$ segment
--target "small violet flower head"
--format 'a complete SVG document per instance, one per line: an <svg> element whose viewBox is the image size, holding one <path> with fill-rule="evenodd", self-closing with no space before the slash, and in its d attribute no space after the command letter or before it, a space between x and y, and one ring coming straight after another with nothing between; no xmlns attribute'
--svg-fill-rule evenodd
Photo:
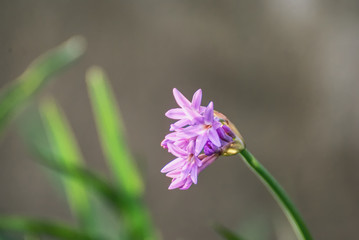
<svg viewBox="0 0 359 240"><path fill-rule="evenodd" d="M201 106L202 94L201 88L195 92L191 102L180 92L174 87L173 94L179 108L170 109L165 115L170 119L178 120L170 126L171 133L167 134L160 145L176 157L176 158L163 167L161 172L173 179L168 189L173 189L178 188L182 190L188 189L193 183L197 185L197 178L199 173L217 159L220 155L235 155L245 148L243 138L233 124L222 114L213 109L213 102L210 102L206 107Z"/></svg>

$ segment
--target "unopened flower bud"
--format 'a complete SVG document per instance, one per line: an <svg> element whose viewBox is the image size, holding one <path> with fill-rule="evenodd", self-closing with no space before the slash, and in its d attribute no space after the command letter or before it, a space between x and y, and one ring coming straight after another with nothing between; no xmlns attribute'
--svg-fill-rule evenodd
<svg viewBox="0 0 359 240"><path fill-rule="evenodd" d="M232 138L232 141L231 141L226 145L222 148L222 155L227 156L235 155L239 153L241 151L245 149L245 144L243 138L233 123L229 121L229 119L223 114L217 111L214 111L214 114L219 120L223 125L222 128L226 135ZM218 136L222 136L223 133L221 129L219 132L217 128Z"/></svg>

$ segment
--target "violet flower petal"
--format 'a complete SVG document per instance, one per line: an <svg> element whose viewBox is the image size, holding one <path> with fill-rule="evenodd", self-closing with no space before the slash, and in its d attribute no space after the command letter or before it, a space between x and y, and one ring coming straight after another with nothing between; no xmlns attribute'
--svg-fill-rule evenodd
<svg viewBox="0 0 359 240"><path fill-rule="evenodd" d="M185 181L185 179L181 179L177 178L179 179L174 179L174 180L170 185L168 189L171 190L177 188L178 188L184 185Z"/></svg>
<svg viewBox="0 0 359 240"><path fill-rule="evenodd" d="M210 102L206 109L204 113L204 118L205 124L212 124L212 123L214 119L213 106L213 102Z"/></svg>
<svg viewBox="0 0 359 240"><path fill-rule="evenodd" d="M197 176L198 170L197 166L193 166L191 172L191 174L190 175L192 180L194 184L197 184Z"/></svg>
<svg viewBox="0 0 359 240"><path fill-rule="evenodd" d="M209 140L216 146L219 147L221 147L221 143L218 135L215 129L211 128L209 128L207 132Z"/></svg>
<svg viewBox="0 0 359 240"><path fill-rule="evenodd" d="M161 169L161 172L164 173L169 172L175 169L182 167L182 164L183 166L185 160L182 158L178 158L174 159L174 160L170 162Z"/></svg>
<svg viewBox="0 0 359 240"><path fill-rule="evenodd" d="M170 131L173 131L179 128L181 128L185 126L190 124L192 122L188 119L184 119L186 118L182 119L170 125Z"/></svg>
<svg viewBox="0 0 359 240"><path fill-rule="evenodd" d="M204 149L204 154L208 156L209 156L216 153L220 151L220 148L214 145L211 141L207 141L206 146L205 144L203 151Z"/></svg>
<svg viewBox="0 0 359 240"><path fill-rule="evenodd" d="M194 154L195 150L195 142L194 141L190 141L188 145L188 149L187 147L188 153L193 154Z"/></svg>
<svg viewBox="0 0 359 240"><path fill-rule="evenodd" d="M199 167L203 166L202 165L202 161L196 156L194 156L196 165Z"/></svg>
<svg viewBox="0 0 359 240"><path fill-rule="evenodd" d="M187 98L179 91L175 88L173 90L173 94L175 99L177 103L180 107L185 108L185 107L190 108L191 106L191 104Z"/></svg>
<svg viewBox="0 0 359 240"><path fill-rule="evenodd" d="M176 108L168 110L165 114L166 117L173 119L182 119L187 116L186 115L182 108Z"/></svg>
<svg viewBox="0 0 359 240"><path fill-rule="evenodd" d="M184 185L179 189L182 190L186 190L190 188L193 182L192 181L190 178L188 178Z"/></svg>
<svg viewBox="0 0 359 240"><path fill-rule="evenodd" d="M202 171L211 164L218 158L218 155L216 154L214 154L210 156L206 156L202 161L202 166L198 169L198 173L200 173Z"/></svg>
<svg viewBox="0 0 359 240"><path fill-rule="evenodd" d="M201 152L208 139L208 138L207 134L201 134L203 135L199 135L196 140L195 149L195 155L198 156Z"/></svg>
<svg viewBox="0 0 359 240"><path fill-rule="evenodd" d="M182 177L186 177L190 174L191 170L191 168L190 164L186 163L188 164L185 164L182 168Z"/></svg>
<svg viewBox="0 0 359 240"><path fill-rule="evenodd" d="M182 149L187 149L188 146L190 142L190 140L186 139L181 139L179 140L174 143L173 144L178 147Z"/></svg>
<svg viewBox="0 0 359 240"><path fill-rule="evenodd" d="M180 138L177 136L177 132L173 132L168 134L165 136L165 139L172 140L172 141L176 141Z"/></svg>
<svg viewBox="0 0 359 240"><path fill-rule="evenodd" d="M203 90L199 89L194 93L192 100L192 105L191 103L192 108L193 108L198 111L200 110L200 108L202 97L202 91Z"/></svg>
<svg viewBox="0 0 359 240"><path fill-rule="evenodd" d="M171 153L177 157L183 157L187 156L188 153L184 150L180 148L173 144L168 144L167 147L168 145L168 149L170 153Z"/></svg>
<svg viewBox="0 0 359 240"><path fill-rule="evenodd" d="M194 126L189 126L183 129L181 129L181 131L176 132L178 137L182 138L182 137L184 138L189 137L187 138L195 137L199 135L201 135L205 133L205 129L204 129L203 125L196 125Z"/></svg>
<svg viewBox="0 0 359 240"><path fill-rule="evenodd" d="M216 129L218 135L223 141L230 142L234 139L233 138L226 134L225 130L221 127L219 127L218 129L217 127L217 131Z"/></svg>
<svg viewBox="0 0 359 240"><path fill-rule="evenodd" d="M191 120L197 120L197 121L201 119L202 117L199 113L191 108L187 107L183 107L183 110L187 117Z"/></svg>
<svg viewBox="0 0 359 240"><path fill-rule="evenodd" d="M236 136L230 128L231 127L226 126L228 125L223 125L222 127L227 134L233 138L237 137Z"/></svg>
<svg viewBox="0 0 359 240"><path fill-rule="evenodd" d="M167 173L166 174L167 177L174 178L179 178L181 174L181 171L179 170L175 170L171 171Z"/></svg>

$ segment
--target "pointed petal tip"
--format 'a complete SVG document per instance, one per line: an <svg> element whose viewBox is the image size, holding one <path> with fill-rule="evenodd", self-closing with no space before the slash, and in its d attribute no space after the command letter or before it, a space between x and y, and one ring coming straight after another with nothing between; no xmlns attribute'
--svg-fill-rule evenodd
<svg viewBox="0 0 359 240"><path fill-rule="evenodd" d="M213 102L211 101L208 105L206 109L205 110L204 115L204 119L206 124L212 124L214 117Z"/></svg>
<svg viewBox="0 0 359 240"><path fill-rule="evenodd" d="M194 184L197 184L197 176L192 176L191 174L191 179Z"/></svg>
<svg viewBox="0 0 359 240"><path fill-rule="evenodd" d="M195 155L197 156L202 152L203 148L205 145L208 139L208 135L206 134L202 134L198 136L195 143Z"/></svg>
<svg viewBox="0 0 359 240"><path fill-rule="evenodd" d="M172 119L177 119L175 120L183 119L186 115L183 110L182 108L174 108L169 110L165 113L165 115L166 117Z"/></svg>
<svg viewBox="0 0 359 240"><path fill-rule="evenodd" d="M201 96L202 98L202 89L198 89L194 94L194 96Z"/></svg>
<svg viewBox="0 0 359 240"><path fill-rule="evenodd" d="M180 95L184 96L183 95L177 88L173 88L173 92L172 90L173 94L173 95L176 99L176 96L182 96Z"/></svg>
<svg viewBox="0 0 359 240"><path fill-rule="evenodd" d="M191 103L189 101L180 91L175 88L173 90L173 94L176 101L179 106L183 108L184 107L190 107Z"/></svg>
<svg viewBox="0 0 359 240"><path fill-rule="evenodd" d="M175 170L177 168L181 168L183 164L183 159L178 157L178 158L175 159L168 163L161 169L161 173L165 173ZM172 150L171 153L173 153Z"/></svg>
<svg viewBox="0 0 359 240"><path fill-rule="evenodd" d="M200 107L202 99L202 91L203 90L199 89L193 94L192 101L192 107L198 111L200 111Z"/></svg>
<svg viewBox="0 0 359 240"><path fill-rule="evenodd" d="M168 188L170 190L182 187L183 185L183 179L176 178L178 179L173 179L171 183Z"/></svg>
<svg viewBox="0 0 359 240"><path fill-rule="evenodd" d="M192 168L190 176L193 183L196 184L197 184L198 174L198 170L197 166L193 166L193 168Z"/></svg>

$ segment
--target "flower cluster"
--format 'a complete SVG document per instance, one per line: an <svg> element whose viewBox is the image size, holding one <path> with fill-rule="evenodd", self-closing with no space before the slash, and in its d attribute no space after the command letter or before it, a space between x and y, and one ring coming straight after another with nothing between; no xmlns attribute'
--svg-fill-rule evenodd
<svg viewBox="0 0 359 240"><path fill-rule="evenodd" d="M244 144L242 138L236 129L223 114L213 110L213 102L210 102L207 107L201 106L202 93L201 89L197 90L194 94L191 102L181 93L174 87L173 94L175 99L180 108L171 109L164 114L169 118L177 120L175 123L171 124L170 129L171 133L167 134L160 145L176 157L175 159L162 168L161 172L173 179L168 189L173 189L178 188L182 190L188 189L193 183L197 185L197 177L200 172L214 161L221 155L234 155L244 148Z"/></svg>

